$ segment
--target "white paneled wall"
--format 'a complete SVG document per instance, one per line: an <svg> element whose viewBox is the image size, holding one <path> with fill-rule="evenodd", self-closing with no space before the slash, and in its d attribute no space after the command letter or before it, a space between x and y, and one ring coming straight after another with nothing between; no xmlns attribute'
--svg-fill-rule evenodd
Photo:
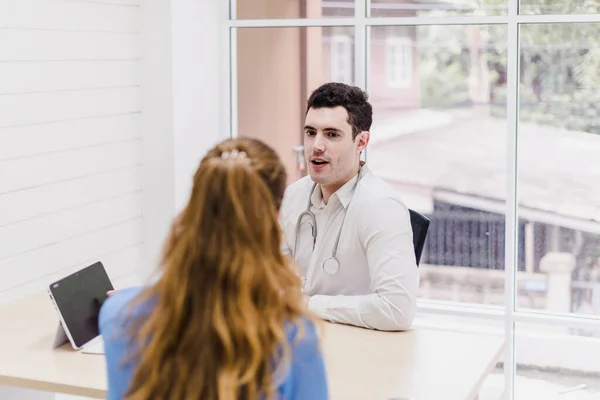
<svg viewBox="0 0 600 400"><path fill-rule="evenodd" d="M0 0L0 304L40 290L50 281L97 260L102 260L117 287L139 282L153 271L172 218L186 201L198 161L214 143L228 136L221 123L225 73L219 50L227 46L219 22L227 2L221 0ZM82 400L77 397L0 386L0 400Z"/></svg>
<svg viewBox="0 0 600 400"><path fill-rule="evenodd" d="M142 179L144 166L142 150L140 83L140 60L141 0L0 0L0 304L44 288L47 283L98 260L102 261L117 286L136 281L142 264Z"/></svg>

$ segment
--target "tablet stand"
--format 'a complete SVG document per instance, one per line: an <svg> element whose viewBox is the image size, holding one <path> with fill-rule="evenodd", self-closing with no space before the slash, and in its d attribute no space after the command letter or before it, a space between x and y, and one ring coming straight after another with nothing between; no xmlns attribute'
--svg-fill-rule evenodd
<svg viewBox="0 0 600 400"><path fill-rule="evenodd" d="M68 342L69 342L69 340L63 327L61 322L59 322L56 330L53 343L53 347L51 348L55 349L59 347Z"/></svg>

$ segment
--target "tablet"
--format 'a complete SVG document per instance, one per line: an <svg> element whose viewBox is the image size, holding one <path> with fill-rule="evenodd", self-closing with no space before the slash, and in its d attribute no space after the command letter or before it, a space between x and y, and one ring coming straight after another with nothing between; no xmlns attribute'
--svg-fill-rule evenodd
<svg viewBox="0 0 600 400"><path fill-rule="evenodd" d="M100 307L107 297L107 291L114 289L102 263L97 262L48 285L48 291L58 313L64 332L71 343L74 349L81 349L86 343L99 336L98 319Z"/></svg>

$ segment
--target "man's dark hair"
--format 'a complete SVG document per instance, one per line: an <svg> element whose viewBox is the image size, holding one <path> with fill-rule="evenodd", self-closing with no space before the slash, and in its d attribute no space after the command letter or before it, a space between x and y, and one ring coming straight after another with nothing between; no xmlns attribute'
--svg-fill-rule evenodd
<svg viewBox="0 0 600 400"><path fill-rule="evenodd" d="M372 123L372 107L368 100L368 94L358 87L335 82L331 82L323 85L313 91L308 101L307 105L306 114L312 108L331 108L341 106L347 110L348 114L348 122L352 127L353 141L361 131L369 131Z"/></svg>

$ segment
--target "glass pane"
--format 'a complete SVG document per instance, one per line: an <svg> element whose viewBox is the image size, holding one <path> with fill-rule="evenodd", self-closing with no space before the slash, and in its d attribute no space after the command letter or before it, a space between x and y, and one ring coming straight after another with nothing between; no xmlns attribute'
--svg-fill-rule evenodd
<svg viewBox="0 0 600 400"><path fill-rule="evenodd" d="M334 1L320 0L236 0L236 7L237 19L285 19L308 18L331 17L352 17L355 13L354 9L355 5L354 0L338 0Z"/></svg>
<svg viewBox="0 0 600 400"><path fill-rule="evenodd" d="M506 177L506 122L503 114L506 104L504 93L506 70L506 26L385 26L371 28L371 49L369 89L374 111L374 121L367 157L372 169L400 191L407 206L428 216L431 222L421 263L421 297L425 298L496 305L504 304L504 265Z"/></svg>
<svg viewBox="0 0 600 400"><path fill-rule="evenodd" d="M352 84L354 73L354 29L350 27L333 27L289 28L237 28L238 108L238 135L259 138L275 148L283 159L289 174L290 183L306 174L302 150L303 128L306 101L312 91L325 82L336 81Z"/></svg>
<svg viewBox="0 0 600 400"><path fill-rule="evenodd" d="M519 146L519 199L520 203L519 244L520 253L518 278L520 307L544 310L549 312L600 315L600 92L600 48L595 43L600 34L600 24L538 24L522 25L520 30L521 46Z"/></svg>
<svg viewBox="0 0 600 400"><path fill-rule="evenodd" d="M587 400L597 399L600 391L600 366L597 361L600 356L600 329L585 330L575 329L564 326L554 326L526 323L517 323L515 331L515 357L516 361L515 400L544 399Z"/></svg>
<svg viewBox="0 0 600 400"><path fill-rule="evenodd" d="M596 0L519 0L519 13L522 14L594 14L600 12L600 3Z"/></svg>
<svg viewBox="0 0 600 400"><path fill-rule="evenodd" d="M371 0L371 8L370 13L372 17L405 17L428 16L463 15L481 16L498 15L507 15L507 0L488 0L466 1L430 0L418 0L414 1L398 0Z"/></svg>
<svg viewBox="0 0 600 400"><path fill-rule="evenodd" d="M414 324L415 329L422 330L428 330L443 331L449 336L463 333L476 335L487 338L491 337L504 339L505 333L505 320L488 319L475 316L469 317L422 312L417 314ZM496 364L490 362L481 372L481 385L474 400L507 400L502 396L505 390L504 370L503 367L504 349L498 348L496 354L498 357ZM468 366L474 359L473 351L465 351L465 359L460 368ZM527 400L538 399L533 397ZM489 342L496 342L494 339Z"/></svg>

